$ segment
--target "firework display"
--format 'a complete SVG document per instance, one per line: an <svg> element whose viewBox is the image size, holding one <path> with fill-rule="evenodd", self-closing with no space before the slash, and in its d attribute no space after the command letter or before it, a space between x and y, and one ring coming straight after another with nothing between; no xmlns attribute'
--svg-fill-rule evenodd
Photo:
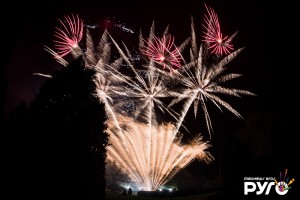
<svg viewBox="0 0 300 200"><path fill-rule="evenodd" d="M54 48L44 48L53 55L56 60L64 66L68 66L68 53L75 59L81 56L84 60L85 67L97 70L94 78L97 88L95 95L104 103L108 120L109 145L107 149L107 158L118 166L128 175L138 188L145 190L156 190L167 182L179 171L187 166L195 159L208 163L214 159L208 151L209 143L204 141L201 133L197 134L189 144L181 144L182 135L179 131L189 110L193 106L195 118L200 111L204 114L207 130L210 137L213 130L207 104L211 103L220 109L225 108L237 117L243 118L231 105L222 99L218 94L240 97L244 95L255 95L251 92L241 89L228 88L222 85L225 82L238 78L242 74L230 73L225 73L228 65L244 48L234 49L231 43L236 33L229 37L222 34L217 14L213 9L205 5L207 13L204 17L202 45L197 43L197 37L193 18L191 24L191 36L176 47L175 38L167 28L162 35L155 34L154 22L150 29L149 37L144 37L141 32L139 39L139 60L135 59L129 47L114 39L113 34L105 30L96 47L88 27L84 30L84 22L76 15L65 16L63 20L59 20L61 27L56 28L54 44ZM169 116L172 120L160 122L157 118L158 113ZM184 58L183 53L186 49L189 53L189 59ZM85 42L82 40L85 32ZM50 78L52 76L41 74ZM84 43L83 48L80 43Z"/></svg>

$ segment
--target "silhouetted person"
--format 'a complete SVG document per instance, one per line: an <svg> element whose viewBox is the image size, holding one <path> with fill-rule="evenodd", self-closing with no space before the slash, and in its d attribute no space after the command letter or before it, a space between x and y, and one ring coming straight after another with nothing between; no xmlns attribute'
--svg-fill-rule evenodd
<svg viewBox="0 0 300 200"><path fill-rule="evenodd" d="M130 187L128 190L128 195L131 196L132 194L132 189Z"/></svg>
<svg viewBox="0 0 300 200"><path fill-rule="evenodd" d="M125 188L124 187L122 194L122 196L127 196L127 192Z"/></svg>

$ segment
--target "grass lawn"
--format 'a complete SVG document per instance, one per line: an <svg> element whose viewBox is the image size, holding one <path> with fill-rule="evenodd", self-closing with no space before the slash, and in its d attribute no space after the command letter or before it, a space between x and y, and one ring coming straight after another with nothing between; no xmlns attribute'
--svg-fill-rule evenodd
<svg viewBox="0 0 300 200"><path fill-rule="evenodd" d="M217 194L217 192L213 192L202 194L193 195L176 197L143 197L135 195L129 196L122 196L122 194L120 193L110 192L106 192L106 200L143 200L147 199L148 200L160 200L164 199L169 200L209 200L209 197L213 195Z"/></svg>

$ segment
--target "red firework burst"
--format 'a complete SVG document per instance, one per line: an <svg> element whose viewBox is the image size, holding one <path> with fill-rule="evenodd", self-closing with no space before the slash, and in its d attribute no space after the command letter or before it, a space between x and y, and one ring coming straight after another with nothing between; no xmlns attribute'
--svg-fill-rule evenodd
<svg viewBox="0 0 300 200"><path fill-rule="evenodd" d="M62 28L60 28L56 27L56 30L54 35L56 39L54 40L55 44L54 46L57 51L57 53L60 57L64 57L66 55L71 52L71 50L78 47L78 43L81 41L83 34L83 20L81 20L76 14L75 16L71 14L70 16L64 16L64 20L60 20L59 18L59 21L62 26Z"/></svg>
<svg viewBox="0 0 300 200"><path fill-rule="evenodd" d="M220 54L229 54L232 49L233 51L233 46L234 45L230 44L231 39L227 36L223 37L223 35L221 31L219 22L218 17L214 10L205 4L206 9L208 14L204 16L204 20L205 24L202 24L205 29L205 31L203 31L204 35L203 37L204 37L203 41L207 42L209 45L209 49L211 49L211 53Z"/></svg>
<svg viewBox="0 0 300 200"><path fill-rule="evenodd" d="M181 56L179 51L174 44L174 39L175 38L170 35L166 35L161 38L154 36L152 40L145 41L146 45L144 48L141 48L141 52L145 55L150 59L154 60L154 61L162 66L164 70L167 66L170 70L171 73L173 69L178 68L182 65L180 64Z"/></svg>

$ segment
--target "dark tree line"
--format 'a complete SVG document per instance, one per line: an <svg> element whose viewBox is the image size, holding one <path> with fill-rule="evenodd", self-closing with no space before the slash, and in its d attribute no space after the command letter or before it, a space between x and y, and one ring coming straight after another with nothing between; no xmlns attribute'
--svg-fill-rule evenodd
<svg viewBox="0 0 300 200"><path fill-rule="evenodd" d="M101 199L105 199L105 169L106 147L108 143L108 136L106 132L106 116L104 106L95 95L95 85L93 81L94 71L90 69L85 69L83 61L80 57L68 66L54 73L52 78L46 81L42 86L33 101L28 106L25 102L16 107L7 120L5 125L7 138L9 142L6 146L6 150L8 154L7 164L7 183L12 191L10 193L11 197L22 196L27 196L33 199L43 199L47 198L60 199L84 199L88 200Z"/></svg>

